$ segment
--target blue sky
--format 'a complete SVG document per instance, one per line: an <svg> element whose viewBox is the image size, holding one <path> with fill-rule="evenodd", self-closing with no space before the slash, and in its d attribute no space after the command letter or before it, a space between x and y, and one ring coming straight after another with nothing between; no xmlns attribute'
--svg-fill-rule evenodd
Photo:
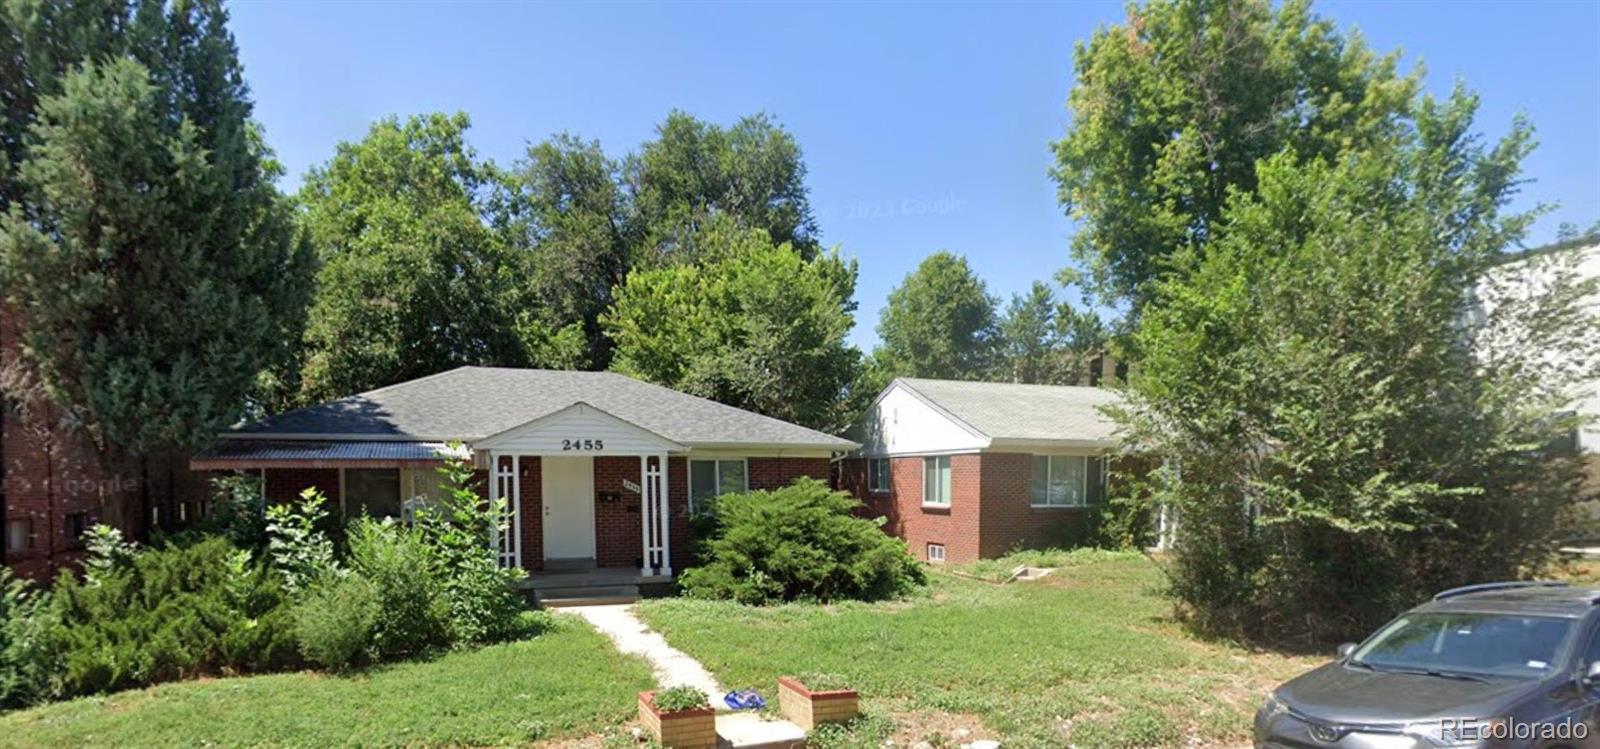
<svg viewBox="0 0 1600 749"><path fill-rule="evenodd" d="M386 3L234 3L232 25L269 141L290 171L283 187L293 189L306 169L329 158L337 141L359 139L371 121L384 115L463 110L474 119L470 139L482 155L507 164L520 156L526 144L564 129L599 141L616 156L635 148L672 107L721 123L755 111L768 111L796 135L805 152L811 196L825 244L837 244L861 263L855 343L869 349L886 295L925 255L943 248L966 255L995 294L1007 296L1069 264L1068 244L1073 228L1056 203L1048 146L1065 128L1073 44L1124 16L1121 3L936 4L682 4ZM1542 145L1527 162L1523 204L1560 203L1534 228L1532 243L1549 241L1562 220L1588 226L1600 212L1600 2L1327 2L1316 8L1343 27L1357 27L1378 50L1403 49L1408 63L1424 62L1430 89L1444 93L1458 77L1482 94L1479 125L1493 138L1519 110L1532 117Z"/></svg>

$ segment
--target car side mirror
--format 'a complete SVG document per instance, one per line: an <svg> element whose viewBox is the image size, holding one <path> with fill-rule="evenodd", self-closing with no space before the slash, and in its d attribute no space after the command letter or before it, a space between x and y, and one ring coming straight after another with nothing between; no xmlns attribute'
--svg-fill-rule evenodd
<svg viewBox="0 0 1600 749"><path fill-rule="evenodd" d="M1357 646L1357 644L1348 642L1338 645L1336 652L1338 658L1343 659L1348 657L1353 653Z"/></svg>
<svg viewBox="0 0 1600 749"><path fill-rule="evenodd" d="M1600 660L1589 664L1582 682L1588 686L1600 685Z"/></svg>

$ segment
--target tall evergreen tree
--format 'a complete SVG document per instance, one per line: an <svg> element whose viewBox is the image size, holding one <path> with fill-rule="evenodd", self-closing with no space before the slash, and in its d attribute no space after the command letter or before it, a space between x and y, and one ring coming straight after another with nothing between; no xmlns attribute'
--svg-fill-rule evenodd
<svg viewBox="0 0 1600 749"><path fill-rule="evenodd" d="M9 396L26 406L46 399L106 448L135 452L198 445L242 415L259 371L282 358L299 335L311 258L295 237L288 207L271 185L280 171L250 120L251 105L224 10L214 1L173 2L6 3L0 6L0 36L8 54L0 67L0 100L8 114L0 139L8 155L0 181L0 273L8 306L24 320L24 347L3 378Z"/></svg>

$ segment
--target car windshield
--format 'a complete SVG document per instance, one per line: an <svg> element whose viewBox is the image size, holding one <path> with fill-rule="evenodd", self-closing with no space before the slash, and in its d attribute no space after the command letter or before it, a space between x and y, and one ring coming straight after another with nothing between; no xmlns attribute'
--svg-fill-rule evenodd
<svg viewBox="0 0 1600 749"><path fill-rule="evenodd" d="M1484 613L1457 613L1435 612L1408 614L1391 623L1352 655L1350 663L1380 670L1467 674L1527 678L1540 677L1554 667L1558 651L1572 627L1571 620L1553 617Z"/></svg>

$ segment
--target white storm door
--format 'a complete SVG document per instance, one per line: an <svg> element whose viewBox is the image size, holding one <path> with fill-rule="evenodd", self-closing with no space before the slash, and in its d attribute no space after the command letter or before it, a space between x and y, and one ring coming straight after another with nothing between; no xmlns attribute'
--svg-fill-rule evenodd
<svg viewBox="0 0 1600 749"><path fill-rule="evenodd" d="M596 557L593 457L557 457L543 456L541 460L542 534L545 559L592 559Z"/></svg>

